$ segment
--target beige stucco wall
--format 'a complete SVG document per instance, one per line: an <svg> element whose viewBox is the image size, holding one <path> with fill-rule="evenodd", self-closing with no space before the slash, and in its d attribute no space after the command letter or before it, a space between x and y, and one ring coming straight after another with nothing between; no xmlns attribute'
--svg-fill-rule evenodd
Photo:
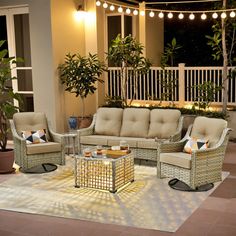
<svg viewBox="0 0 236 236"><path fill-rule="evenodd" d="M67 131L68 128L67 124L68 116L75 115L79 116L81 104L80 103L80 99L73 94L64 91L64 88L60 81L58 74L58 65L64 62L65 55L70 52L71 53L80 53L81 55L85 55L85 46L84 27L84 23L83 19L76 19L75 15L77 6L73 0L51 0L51 16L52 34L53 56L53 81L55 89L55 95L57 99L56 108L55 110L56 114L56 120L57 126L60 131Z"/></svg>

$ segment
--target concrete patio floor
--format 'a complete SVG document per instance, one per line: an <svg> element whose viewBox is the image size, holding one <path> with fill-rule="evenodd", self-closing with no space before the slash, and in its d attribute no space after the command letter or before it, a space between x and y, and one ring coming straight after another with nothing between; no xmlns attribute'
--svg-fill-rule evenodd
<svg viewBox="0 0 236 236"><path fill-rule="evenodd" d="M0 210L0 235L3 236L83 236L155 236L173 235L184 236L200 236L204 235L211 236L236 236L236 143L230 142L227 149L226 156L224 161L223 170L231 173L226 179L201 205L184 223L175 233L170 233L152 230L141 229L123 226L104 224L80 220L67 219L54 217L27 214ZM9 177L9 175L0 175L0 182Z"/></svg>

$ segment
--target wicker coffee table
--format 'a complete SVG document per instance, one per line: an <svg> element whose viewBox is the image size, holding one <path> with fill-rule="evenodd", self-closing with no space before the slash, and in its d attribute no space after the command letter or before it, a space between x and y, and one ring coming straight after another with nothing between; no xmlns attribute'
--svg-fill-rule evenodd
<svg viewBox="0 0 236 236"><path fill-rule="evenodd" d="M132 153L126 154L116 155L107 154L105 158L103 157L95 157L97 158L89 157L91 158L80 156L75 156L75 187L83 187L100 189L109 191L114 193L120 188L124 186L130 182L134 181L134 159Z"/></svg>

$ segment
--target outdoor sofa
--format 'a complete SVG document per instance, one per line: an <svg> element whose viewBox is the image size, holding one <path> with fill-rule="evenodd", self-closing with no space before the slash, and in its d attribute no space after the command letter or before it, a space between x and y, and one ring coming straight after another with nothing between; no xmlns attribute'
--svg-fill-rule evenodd
<svg viewBox="0 0 236 236"><path fill-rule="evenodd" d="M167 141L175 142L180 140L183 123L183 118L179 110L175 109L152 109L152 110L145 108L116 108L100 107L94 117L90 127L78 130L78 134L79 150L81 151L86 148L101 145L104 147L118 146L123 139L128 142L130 148L133 152L136 159L150 160L155 161L157 160L157 150L158 142L163 141Z"/></svg>

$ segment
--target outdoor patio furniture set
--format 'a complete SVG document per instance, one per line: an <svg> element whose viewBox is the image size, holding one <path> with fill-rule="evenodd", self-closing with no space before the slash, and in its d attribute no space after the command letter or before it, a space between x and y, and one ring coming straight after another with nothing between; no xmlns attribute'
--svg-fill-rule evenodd
<svg viewBox="0 0 236 236"><path fill-rule="evenodd" d="M197 117L194 122L189 128L185 136L181 140L181 133L183 125L183 118L179 110L165 109L129 108L124 109L120 108L99 108L90 127L83 129L77 131L77 135L79 152L88 147L93 148L98 145L102 146L106 149L112 146L118 146L123 139L128 143L131 153L128 167L131 171L133 167L132 160L136 159L151 160L157 162L157 175L159 178L166 177L171 177L176 178L186 183L193 189L208 183L213 183L221 180L222 166L230 130L227 126L227 122L221 119L202 117ZM10 122L14 141L15 157L15 162L24 170L36 165L44 163L65 164L65 136L52 132L48 126L45 114L41 113L28 112L26 113L17 113ZM28 141L22 137L22 131L43 129L47 138L47 142L32 144L28 144ZM185 147L193 142L193 137L197 137L197 141L198 148L186 152ZM111 171L115 169L115 165L110 162L106 163L102 160L102 167ZM80 168L90 164L93 162L83 162ZM77 163L75 167L75 172L79 170ZM117 189L112 186L111 191L115 192ZM101 162L97 162L96 165L101 167ZM81 164L83 159L75 161ZM129 180L132 180L132 171L130 175ZM115 179L110 180L114 183ZM202 146L208 147L203 149ZM97 183L94 183L96 188ZM118 173L125 173L121 171Z"/></svg>

